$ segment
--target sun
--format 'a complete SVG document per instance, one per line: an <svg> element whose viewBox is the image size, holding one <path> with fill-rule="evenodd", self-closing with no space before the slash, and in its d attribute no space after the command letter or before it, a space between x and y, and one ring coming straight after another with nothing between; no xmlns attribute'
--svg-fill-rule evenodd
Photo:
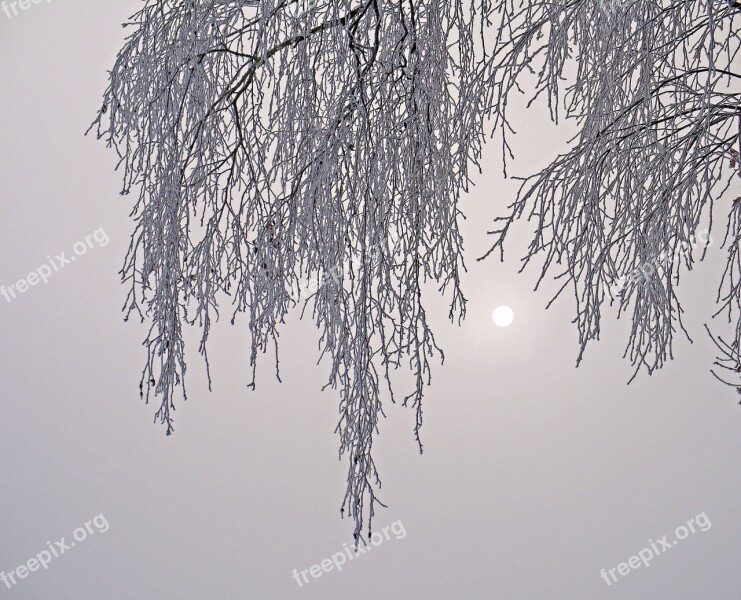
<svg viewBox="0 0 741 600"><path fill-rule="evenodd" d="M495 324L499 327L507 327L511 325L514 319L514 311L508 306L502 305L495 308L492 314L492 318Z"/></svg>

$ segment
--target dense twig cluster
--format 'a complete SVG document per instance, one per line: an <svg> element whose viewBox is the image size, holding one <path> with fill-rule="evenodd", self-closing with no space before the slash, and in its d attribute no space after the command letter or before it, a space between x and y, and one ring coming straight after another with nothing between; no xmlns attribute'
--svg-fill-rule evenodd
<svg viewBox="0 0 741 600"><path fill-rule="evenodd" d="M564 282L557 295L569 288L574 292L582 356L586 345L600 334L601 305L609 299L611 283L662 255L675 256L692 242L702 218L712 220L713 199L723 192L729 155L741 142L741 70L734 63L739 51L738 8L726 0L613 0L586 1L507 0L499 3L500 24L497 35L497 53L488 67L489 110L501 128L505 153L508 149L507 99L530 74L535 82L535 97L545 96L553 119L558 120L560 110L578 122L580 130L569 151L525 181L509 215L499 220L492 249L500 251L512 223L524 215L535 223L535 234L524 264L539 256L542 261L542 278L551 273ZM621 313L631 311L632 327L626 352L637 370L654 371L672 357L672 340L678 328L682 328L682 309L675 292L682 269L692 269L694 257L690 253L681 261L672 261L649 279L621 290L616 299ZM738 304L737 276L732 275L726 301ZM731 217L732 239L739 240L738 220ZM732 247L728 268L738 259ZM740 337L731 345L738 358ZM565 74L572 83L562 92Z"/></svg>
<svg viewBox="0 0 741 600"><path fill-rule="evenodd" d="M478 108L470 103L466 91L476 74L474 48L487 2L478 2L465 10L458 2L361 0L148 1L127 25L134 27L111 72L104 106L96 121L97 133L117 149L123 164L124 192L140 190L134 213L136 228L122 273L130 288L125 310L151 319L141 394L162 399L157 416L171 434L173 401L186 370L181 323L196 323L203 329L200 351L205 357L209 332L225 296L230 296L234 313L249 314L253 376L258 355L274 345L278 372L277 331L289 308L304 300L320 329L320 353L331 361L328 385L340 391L340 456L347 455L349 467L343 511L354 519L357 540L367 515L369 528L380 484L371 451L381 408L381 386L392 370L407 363L417 382L402 402L416 408L416 439L422 422L421 401L430 377L430 360L440 352L428 324L422 298L422 284L430 279L450 294L452 320L466 313L459 277L463 265L458 200L468 184L468 166L478 158L481 141ZM323 282L309 298L298 298L306 279Z"/></svg>

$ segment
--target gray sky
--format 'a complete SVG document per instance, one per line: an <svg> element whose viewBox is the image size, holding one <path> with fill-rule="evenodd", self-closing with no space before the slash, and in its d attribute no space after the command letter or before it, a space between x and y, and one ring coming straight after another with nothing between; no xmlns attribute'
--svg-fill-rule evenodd
<svg viewBox="0 0 741 600"><path fill-rule="evenodd" d="M388 508L377 513L377 530L401 520L406 536L391 536L372 550L300 587L291 576L341 551L351 538L352 522L339 519L346 465L337 460L337 395L321 391L327 367L317 364L317 331L294 315L282 331L282 385L274 381L269 357L261 364L257 392L250 392L246 327L221 322L211 335L214 393L207 393L204 369L191 342L189 402L178 404L173 438L151 422L154 409L138 400L138 378L144 359L142 325L121 322L125 289L116 276L129 241L131 197L120 197L114 153L83 133L97 110L107 74L125 32L119 25L140 3L54 0L34 5L10 19L0 11L0 140L0 285L11 285L61 252L76 259L10 302L0 296L0 466L0 571L10 572L102 513L110 528L95 533L10 589L0 582L0 598L93 600L243 598L311 599L376 598L563 600L686 598L725 600L739 597L741 408L735 392L718 384L708 372L714 350L701 329L713 311L714 290L721 270L718 230L710 259L684 280L680 290L695 343L676 342L676 360L660 373L625 386L632 370L621 357L629 323L605 319L603 340L591 347L579 370L571 301L567 297L545 312L548 291L532 294L536 272L516 273L528 227L522 226L506 263L474 260L487 249L486 227L513 197L516 184L501 177L497 143L484 156L485 174L464 202L469 316L461 328L447 322L447 304L431 296L428 310L448 360L435 368L426 399L422 457L415 448L413 411L389 404L374 448ZM520 118L515 172L527 174L553 157L569 130L553 130L541 105ZM710 523L608 587L599 572L616 566L703 512ZM508 330L493 327L490 311L500 303L512 306L517 318Z"/></svg>

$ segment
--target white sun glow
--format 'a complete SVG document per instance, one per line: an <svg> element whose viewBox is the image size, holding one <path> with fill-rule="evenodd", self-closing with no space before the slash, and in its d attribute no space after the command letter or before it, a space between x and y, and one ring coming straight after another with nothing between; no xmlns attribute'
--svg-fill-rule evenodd
<svg viewBox="0 0 741 600"><path fill-rule="evenodd" d="M492 318L495 324L499 327L507 327L511 325L514 319L514 311L508 306L501 305L495 308L492 314Z"/></svg>

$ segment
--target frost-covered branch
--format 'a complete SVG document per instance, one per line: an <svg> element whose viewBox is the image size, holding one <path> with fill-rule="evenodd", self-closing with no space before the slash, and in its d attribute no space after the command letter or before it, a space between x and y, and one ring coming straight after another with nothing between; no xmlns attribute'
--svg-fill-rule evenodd
<svg viewBox="0 0 741 600"><path fill-rule="evenodd" d="M487 110L499 127L507 159L509 148L508 100L525 84L534 83L533 101L543 96L556 122L562 114L578 123L579 131L569 151L526 180L508 216L498 219L492 251L501 252L512 223L523 216L535 224L535 234L524 262L540 259L543 279L548 273L563 281L557 296L568 289L574 294L581 348L579 362L588 343L599 338L603 302L616 300L621 313L631 313L632 325L626 353L637 370L644 367L650 374L671 358L674 335L682 327L682 309L675 292L681 272L694 266L691 252L683 261L671 261L644 281L626 286L615 299L610 296L613 283L663 254L675 257L693 242L702 218L712 221L713 202L733 173L727 171L729 152L739 145L741 71L735 62L739 54L738 9L727 1L683 0L667 2L652 0L576 0L555 2L507 0L496 4L500 20L495 53L483 71L491 88Z"/></svg>
<svg viewBox="0 0 741 600"><path fill-rule="evenodd" d="M442 354L429 327L421 290L425 280L435 281L450 297L452 318L463 318L466 301L459 285L463 264L458 201L469 182L469 165L478 159L483 137L475 93L469 92L477 73L474 51L487 11L487 1L464 8L455 2L362 0L150 1L126 24L133 29L112 70L104 105L95 124L97 131L120 154L125 193L138 190L133 240L122 273L130 288L125 310L151 320L141 394L161 399L157 416L171 434L177 389L186 374L181 323L198 324L203 332L200 351L205 357L210 328L229 299L233 318L246 312L252 341L253 387L257 356L273 348L278 376L278 331L288 311L301 300L319 327L319 351L329 362L328 386L338 389L340 454L348 460L347 490L342 510L354 519L357 540L366 519L370 528L380 482L371 449L382 411L381 390L392 370L407 365L416 381L402 401L416 410L415 434L419 442L424 388L429 384L431 359ZM323 281L308 298L298 298L304 282Z"/></svg>

